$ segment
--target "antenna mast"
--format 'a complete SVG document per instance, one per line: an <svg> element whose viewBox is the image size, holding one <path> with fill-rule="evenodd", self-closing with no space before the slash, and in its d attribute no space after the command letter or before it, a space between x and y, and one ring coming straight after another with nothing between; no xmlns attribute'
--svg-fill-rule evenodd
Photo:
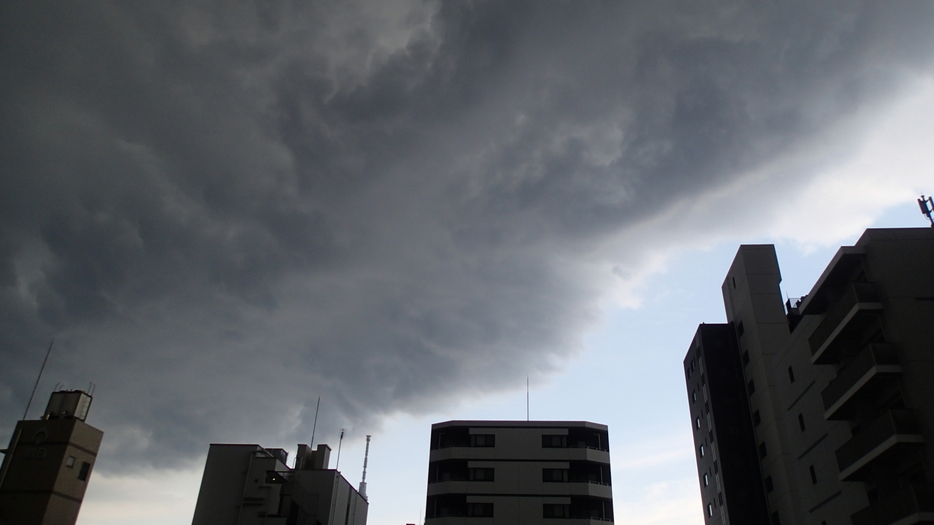
<svg viewBox="0 0 934 525"><path fill-rule="evenodd" d="M320 396L318 396L317 404L316 407L316 411L313 426L313 431L311 439L310 447L314 450L315 445L314 441L317 421L319 408L320 408Z"/></svg>
<svg viewBox="0 0 934 525"><path fill-rule="evenodd" d="M934 217L932 217L932 213L934 213L934 199L931 197L926 197L922 194L920 198L917 201L921 210L921 213L927 217L931 223L931 226L934 227Z"/></svg>
<svg viewBox="0 0 934 525"><path fill-rule="evenodd" d="M341 428L340 431L340 435L339 442L338 451L335 469L339 471L339 464L341 449L342 441L344 436L345 430L346 429Z"/></svg>
<svg viewBox="0 0 934 525"><path fill-rule="evenodd" d="M27 404L27 406L23 416L23 420L25 420L36 390L41 378L43 372L50 354L52 347L54 343L54 338L50 343L45 357L41 367L35 384Z"/></svg>
<svg viewBox="0 0 934 525"><path fill-rule="evenodd" d="M360 483L358 491L362 497L366 500L367 499L366 492L366 472L368 460L368 454L371 436L372 435L366 435L366 440L365 455L363 467L362 479Z"/></svg>

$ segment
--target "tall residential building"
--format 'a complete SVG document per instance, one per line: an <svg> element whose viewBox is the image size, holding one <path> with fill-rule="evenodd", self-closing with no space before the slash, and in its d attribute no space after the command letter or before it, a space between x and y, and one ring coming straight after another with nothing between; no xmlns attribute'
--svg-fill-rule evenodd
<svg viewBox="0 0 934 525"><path fill-rule="evenodd" d="M934 310L934 229L868 229L854 246L841 247L807 295L799 299L784 301L779 285L782 279L773 245L741 246L722 286L728 324L701 325L684 361L704 513L708 523L849 525L905 525L934 522Z"/></svg>
<svg viewBox="0 0 934 525"><path fill-rule="evenodd" d="M103 432L85 423L92 398L86 391L54 391L41 419L18 421L0 469L0 525L68 525L76 522L94 463L102 440Z"/></svg>
<svg viewBox="0 0 934 525"><path fill-rule="evenodd" d="M294 469L287 466L287 452L282 449L266 449L258 445L244 444L211 444L193 519L193 525L366 525L368 503L364 491L355 489L337 470L329 469L330 447L322 444L313 451L306 445L299 445Z"/></svg>
<svg viewBox="0 0 934 525"><path fill-rule="evenodd" d="M432 425L425 525L463 525L471 523L495 525L527 525L554 523L554 518L577 524L613 522L608 430L605 425L586 422L529 421L449 421Z"/></svg>

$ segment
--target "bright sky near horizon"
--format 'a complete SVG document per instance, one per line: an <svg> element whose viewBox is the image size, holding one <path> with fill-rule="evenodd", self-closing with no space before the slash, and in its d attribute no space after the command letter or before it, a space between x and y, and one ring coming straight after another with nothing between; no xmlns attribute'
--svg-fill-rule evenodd
<svg viewBox="0 0 934 525"><path fill-rule="evenodd" d="M371 525L416 523L424 506L430 423L452 419L525 419L525 377L531 381L531 418L597 421L610 426L615 512L620 524L702 524L681 360L699 323L724 321L720 285L739 243L776 243L787 295L804 295L840 245L853 243L865 227L926 227L914 199L934 192L934 3L759 4L717 1L639 4L602 2L382 0L239 3L91 1L54 9L31 1L0 6L0 93L0 425L0 440L6 439L22 411L50 338L56 346L29 416L35 417L55 384L98 385L88 421L106 433L78 524L189 524L209 442L246 442L291 449L310 438L316 398L323 398L316 439L336 447L339 428L348 428L339 468L352 483L360 482L365 434L372 434L368 479Z"/></svg>

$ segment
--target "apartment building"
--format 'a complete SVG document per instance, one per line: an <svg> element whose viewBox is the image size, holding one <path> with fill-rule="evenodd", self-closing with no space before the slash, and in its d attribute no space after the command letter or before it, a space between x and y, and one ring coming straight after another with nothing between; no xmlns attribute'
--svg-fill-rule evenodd
<svg viewBox="0 0 934 525"><path fill-rule="evenodd" d="M529 421L449 421L432 425L425 525L465 525L471 523L495 525L528 525L560 522L578 525L613 522L613 512L609 452L608 430L605 425L586 422Z"/></svg>
<svg viewBox="0 0 934 525"><path fill-rule="evenodd" d="M780 289L781 275L773 245L741 246L722 286L728 323L720 325L702 325L684 361L704 513L708 523L751 523L841 525L934 523L934 307L934 229L868 229L854 246L841 247L807 295L799 299L784 300ZM733 518L733 502L743 500L734 487L754 488L758 492L751 501L765 501L751 518ZM747 464L753 449L758 468L723 468L728 460ZM717 396L717 389L733 392L728 396ZM707 457L707 450L716 452L717 458ZM729 438L742 443L727 446Z"/></svg>

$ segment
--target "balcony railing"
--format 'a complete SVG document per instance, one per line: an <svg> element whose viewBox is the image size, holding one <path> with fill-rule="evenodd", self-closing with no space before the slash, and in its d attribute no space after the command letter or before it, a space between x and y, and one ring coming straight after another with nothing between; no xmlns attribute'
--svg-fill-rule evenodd
<svg viewBox="0 0 934 525"><path fill-rule="evenodd" d="M825 411L825 418L829 420L845 417L844 408L856 393L866 388L871 388L871 383L878 382L878 376L888 376L893 377L901 371L894 348L891 344L871 344L866 346L846 368L823 390L821 394Z"/></svg>
<svg viewBox="0 0 934 525"><path fill-rule="evenodd" d="M839 478L842 482L859 479L857 475L869 464L883 453L900 444L913 443L921 443L923 440L910 410L904 409L893 409L885 412L861 433L855 436L842 446L835 452L840 473Z"/></svg>
<svg viewBox="0 0 934 525"><path fill-rule="evenodd" d="M821 322L808 339L812 354L812 363L827 364L825 353L837 336L847 328L860 311L866 311L881 310L881 305L871 283L852 283L846 289L844 295L833 304Z"/></svg>
<svg viewBox="0 0 934 525"><path fill-rule="evenodd" d="M891 525L913 515L923 513L934 513L934 485L928 484L912 484L898 489L888 497L874 503L851 516L852 525Z"/></svg>

